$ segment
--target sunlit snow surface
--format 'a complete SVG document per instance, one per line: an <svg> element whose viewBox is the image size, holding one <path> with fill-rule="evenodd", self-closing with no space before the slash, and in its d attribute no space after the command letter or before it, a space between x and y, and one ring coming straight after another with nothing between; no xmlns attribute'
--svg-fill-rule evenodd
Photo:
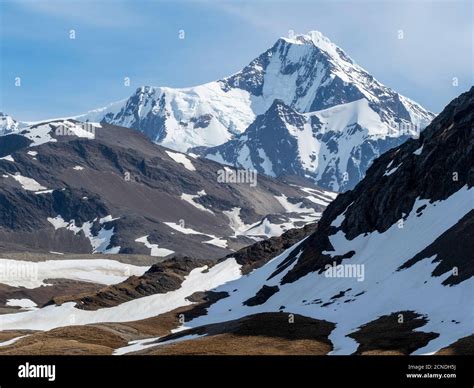
<svg viewBox="0 0 474 388"><path fill-rule="evenodd" d="M48 189L37 182L37 181L31 178L27 177L25 177L19 174L14 174L16 175L10 175L13 179L20 183L23 189L29 191L41 191L46 190Z"/></svg>
<svg viewBox="0 0 474 388"><path fill-rule="evenodd" d="M103 284L108 285L118 283L133 275L139 276L143 274L149 267L124 264L114 260L103 259L77 260L50 260L34 262L30 261L6 259L0 258L0 283L9 285L15 287L24 287L30 289L49 285L48 279L65 279Z"/></svg>
<svg viewBox="0 0 474 388"><path fill-rule="evenodd" d="M156 244L151 244L148 239L148 235L135 239L136 242L143 243L146 247L151 249L150 255L152 256L165 257L175 252L173 251L165 248L161 248Z"/></svg>
<svg viewBox="0 0 474 388"><path fill-rule="evenodd" d="M192 163L187 156L181 153L172 152L170 151L166 151L166 152L170 158L171 158L176 162L184 166L187 170L192 171L196 171L196 169Z"/></svg>
<svg viewBox="0 0 474 388"><path fill-rule="evenodd" d="M229 259L209 269L206 266L192 270L185 279L180 289L162 294L157 294L129 301L114 307L100 309L96 311L88 311L75 308L75 302L66 303L60 306L48 306L39 310L21 313L0 315L0 326L1 330L18 329L49 330L56 327L68 326L72 324L81 325L102 322L124 322L149 318L172 310L179 307L191 304L187 297L198 291L204 291L213 289L227 282L237 279L241 276L240 267L234 259Z"/></svg>

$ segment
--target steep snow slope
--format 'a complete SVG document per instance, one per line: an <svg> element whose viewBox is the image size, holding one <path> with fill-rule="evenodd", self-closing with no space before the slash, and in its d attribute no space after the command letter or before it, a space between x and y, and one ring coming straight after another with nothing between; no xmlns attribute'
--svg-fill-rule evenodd
<svg viewBox="0 0 474 388"><path fill-rule="evenodd" d="M17 121L12 117L6 113L0 112L0 136L18 131L24 124Z"/></svg>

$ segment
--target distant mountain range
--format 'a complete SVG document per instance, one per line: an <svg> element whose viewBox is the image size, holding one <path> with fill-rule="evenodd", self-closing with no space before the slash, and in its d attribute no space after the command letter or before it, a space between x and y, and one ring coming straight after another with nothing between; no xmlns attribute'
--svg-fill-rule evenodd
<svg viewBox="0 0 474 388"><path fill-rule="evenodd" d="M0 137L0 252L113 253L152 255L158 257L189 255L198 258L218 258L262 239L279 235L291 228L300 227L318 220L326 206L338 194L317 188L309 183L295 179L288 182L223 166L210 160L188 156L153 143L138 131L106 124L81 123L75 120L58 120L31 125Z"/></svg>
<svg viewBox="0 0 474 388"><path fill-rule="evenodd" d="M229 77L202 85L182 89L142 86L129 98L75 117L79 121L102 122L139 130L153 141L175 150L185 152L191 149L207 158L238 167L253 169L271 176L296 175L308 178L321 187L340 192L352 188L364 175L372 160L387 150L402 143L410 136L416 136L435 116L413 101L383 85L351 59L347 54L319 32L313 31L308 34L279 39L272 47L253 60L239 72ZM9 120L4 120L0 132L10 132L16 126Z"/></svg>

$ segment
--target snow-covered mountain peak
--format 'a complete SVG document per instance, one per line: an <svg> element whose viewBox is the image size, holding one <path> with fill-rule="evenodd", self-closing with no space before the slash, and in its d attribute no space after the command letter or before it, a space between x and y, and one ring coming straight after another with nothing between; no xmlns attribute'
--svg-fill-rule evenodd
<svg viewBox="0 0 474 388"><path fill-rule="evenodd" d="M327 37L320 32L315 30L309 32L306 34L298 34L291 37L282 37L281 39L286 42L290 44L301 45L310 45L315 47L324 52L330 56L335 59L342 59L342 60L352 64L352 61L349 56L346 55L344 51L335 44Z"/></svg>
<svg viewBox="0 0 474 388"><path fill-rule="evenodd" d="M278 39L273 46L254 59L240 71L223 79L187 88L141 86L127 99L76 117L79 121L100 122L137 129L153 141L175 150L185 152L192 148L197 152L226 163L253 168L271 175L294 174L316 178L319 184L331 190L341 190L353 187L360 179L373 158L406 139L407 131L419 133L435 116L416 103L382 84L345 54L343 50L318 31L310 31L309 33ZM245 137L232 142L251 127L253 146L247 147ZM225 152L202 152L203 148L210 148L230 143ZM285 148L289 140L287 152L297 153L287 156L270 148ZM295 165L295 160L302 160L302 169ZM238 146L239 150L230 150L234 146ZM259 168L255 164L265 164Z"/></svg>
<svg viewBox="0 0 474 388"><path fill-rule="evenodd" d="M14 119L9 115L3 112L0 112L0 135L3 135L11 133L17 131L20 127L20 123Z"/></svg>

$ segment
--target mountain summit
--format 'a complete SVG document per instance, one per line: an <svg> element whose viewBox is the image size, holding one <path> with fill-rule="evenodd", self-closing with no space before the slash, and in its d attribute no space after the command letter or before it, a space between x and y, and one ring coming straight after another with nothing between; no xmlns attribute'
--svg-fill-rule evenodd
<svg viewBox="0 0 474 388"><path fill-rule="evenodd" d="M172 148L183 151L194 146L216 146L242 132L255 120L256 116L267 111L275 99L281 99L285 104L303 114L366 98L375 111L379 112L384 122L415 122L424 128L434 116L417 104L383 85L358 65L344 52L320 33L313 31L307 35L298 35L292 38L281 38L269 49L253 60L239 72L224 79L193 87L180 89L146 86L141 87L128 99L78 117L79 121L89 118L104 120L109 123L139 129L154 140Z"/></svg>
<svg viewBox="0 0 474 388"><path fill-rule="evenodd" d="M179 88L142 86L129 98L75 117L79 121L100 122L139 130L153 141L177 151L185 152L190 150L225 164L253 169L275 177L292 174L308 178L328 190L343 191L354 187L363 177L372 160L387 150L402 143L410 136L417 135L435 116L416 103L377 81L373 76L357 64L341 49L319 32L313 31L307 34L279 38L273 46L257 57L236 74L220 80L188 88ZM277 120L273 105L277 99L291 115L282 114L281 120ZM262 122L271 127L259 128Z"/></svg>

